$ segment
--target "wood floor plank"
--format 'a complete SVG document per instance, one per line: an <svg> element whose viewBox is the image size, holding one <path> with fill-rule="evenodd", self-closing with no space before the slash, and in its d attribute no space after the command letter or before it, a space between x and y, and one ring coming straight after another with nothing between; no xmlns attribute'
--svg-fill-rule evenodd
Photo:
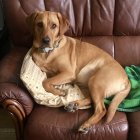
<svg viewBox="0 0 140 140"><path fill-rule="evenodd" d="M11 118L10 117L10 116L4 109L0 107L0 140L16 140L15 129L14 130L14 125Z"/></svg>

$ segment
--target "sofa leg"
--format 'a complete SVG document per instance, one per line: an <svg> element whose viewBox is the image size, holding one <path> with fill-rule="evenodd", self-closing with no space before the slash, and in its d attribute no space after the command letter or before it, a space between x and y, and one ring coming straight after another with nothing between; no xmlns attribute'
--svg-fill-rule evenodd
<svg viewBox="0 0 140 140"><path fill-rule="evenodd" d="M11 99L6 99L2 104L5 110L6 109L8 111L14 123L16 134L16 140L23 140L23 135L24 121L26 116L24 110L20 104L20 103L15 100Z"/></svg>

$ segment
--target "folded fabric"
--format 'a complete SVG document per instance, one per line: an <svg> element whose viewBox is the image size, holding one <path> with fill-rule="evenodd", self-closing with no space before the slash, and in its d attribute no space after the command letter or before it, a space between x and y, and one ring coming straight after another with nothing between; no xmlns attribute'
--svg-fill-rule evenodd
<svg viewBox="0 0 140 140"><path fill-rule="evenodd" d="M131 83L131 89L129 94L122 102L119 106L118 109L120 111L126 112L130 112L139 111L140 109L140 67L132 65L133 66L127 67L125 67L125 70ZM104 101L106 105L109 105L111 101L111 98L107 98L109 99L105 99Z"/></svg>

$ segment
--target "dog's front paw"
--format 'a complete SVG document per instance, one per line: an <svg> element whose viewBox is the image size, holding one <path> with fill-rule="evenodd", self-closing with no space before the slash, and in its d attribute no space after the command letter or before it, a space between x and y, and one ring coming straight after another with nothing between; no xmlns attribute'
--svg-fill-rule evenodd
<svg viewBox="0 0 140 140"><path fill-rule="evenodd" d="M60 91L60 96L66 96L66 93L64 91Z"/></svg>
<svg viewBox="0 0 140 140"><path fill-rule="evenodd" d="M44 80L42 84L44 89L45 89L46 92L49 92L55 95L64 96L66 95L64 91L57 88L51 83L46 80Z"/></svg>
<svg viewBox="0 0 140 140"><path fill-rule="evenodd" d="M51 93L55 95L61 96L65 96L66 95L65 92L62 91L57 89L54 89Z"/></svg>
<svg viewBox="0 0 140 140"><path fill-rule="evenodd" d="M69 112L76 112L74 111L78 110L78 104L76 102L72 102L70 103L63 108Z"/></svg>
<svg viewBox="0 0 140 140"><path fill-rule="evenodd" d="M66 94L65 90L63 90L59 87L61 86L54 86L56 92L61 96L66 96Z"/></svg>

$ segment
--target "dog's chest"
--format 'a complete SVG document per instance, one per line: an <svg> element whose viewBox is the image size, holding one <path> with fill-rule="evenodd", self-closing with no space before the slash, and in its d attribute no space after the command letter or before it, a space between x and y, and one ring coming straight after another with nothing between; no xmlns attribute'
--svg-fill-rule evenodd
<svg viewBox="0 0 140 140"><path fill-rule="evenodd" d="M43 71L47 73L47 75L55 75L56 74L58 70L56 69L56 65L54 68L55 63L54 65L53 61L46 58L45 57L34 54L33 55L33 60L39 68Z"/></svg>
<svg viewBox="0 0 140 140"><path fill-rule="evenodd" d="M45 67L44 65L47 75L50 77L51 77L57 74L58 73L58 69L55 67L53 67L53 63L46 63Z"/></svg>

